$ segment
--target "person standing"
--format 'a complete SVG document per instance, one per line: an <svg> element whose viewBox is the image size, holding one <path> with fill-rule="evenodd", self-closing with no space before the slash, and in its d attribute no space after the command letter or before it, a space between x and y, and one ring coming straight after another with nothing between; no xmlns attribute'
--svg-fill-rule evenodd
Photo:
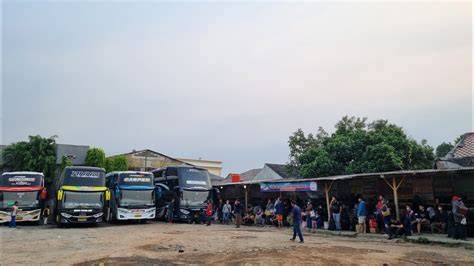
<svg viewBox="0 0 474 266"><path fill-rule="evenodd" d="M19 211L18 206L18 201L15 201L13 206L11 208L11 218L9 226L11 228L16 228L16 220L17 212Z"/></svg>
<svg viewBox="0 0 474 266"><path fill-rule="evenodd" d="M342 207L338 200L337 200L335 196L333 196L331 201L330 206L333 218L335 223L335 227L337 231L341 231L341 217Z"/></svg>
<svg viewBox="0 0 474 266"><path fill-rule="evenodd" d="M305 208L305 212L306 224L308 232L311 232L312 226L312 213L314 217L314 215L313 206L311 202L311 200L308 200L307 204Z"/></svg>
<svg viewBox="0 0 474 266"><path fill-rule="evenodd" d="M167 209L167 219L169 223L172 223L173 222L174 210L175 201L174 196L168 204Z"/></svg>
<svg viewBox="0 0 474 266"><path fill-rule="evenodd" d="M361 197L359 197L359 203L357 209L358 227L358 228L357 232L361 233L365 233L366 231L366 204L363 198Z"/></svg>
<svg viewBox="0 0 474 266"><path fill-rule="evenodd" d="M278 228L281 229L283 226L283 216L285 207L283 202L279 197L275 205L275 213L277 220L278 224Z"/></svg>
<svg viewBox="0 0 474 266"><path fill-rule="evenodd" d="M455 230L454 234L454 238L464 240L466 237L466 226L467 222L466 219L466 215L468 211L468 209L464 204L462 201L461 197L457 196L453 196L452 199L452 210L454 221L454 226Z"/></svg>
<svg viewBox="0 0 474 266"><path fill-rule="evenodd" d="M49 214L50 216L50 207L48 204L45 209L43 211L43 224L46 225L47 225Z"/></svg>
<svg viewBox="0 0 474 266"><path fill-rule="evenodd" d="M227 200L225 204L224 204L222 208L223 216L223 222L228 225L229 223L231 211L231 206L229 202L229 200Z"/></svg>
<svg viewBox="0 0 474 266"><path fill-rule="evenodd" d="M292 208L293 224L293 237L289 240L294 241L296 237L297 234L300 240L300 243L304 243L303 234L302 236L301 227L301 209L296 203L293 199L291 203Z"/></svg>
<svg viewBox="0 0 474 266"><path fill-rule="evenodd" d="M239 200L237 198L234 204L234 210L235 222L236 228L239 228L241 224L242 220L242 206Z"/></svg>
<svg viewBox="0 0 474 266"><path fill-rule="evenodd" d="M224 204L222 199L219 199L216 209L217 215L217 217L220 223L223 223L224 222L223 215L223 206Z"/></svg>
<svg viewBox="0 0 474 266"><path fill-rule="evenodd" d="M208 202L206 210L207 221L206 226L210 226L211 224L211 222L213 214L213 206L211 200L208 200Z"/></svg>
<svg viewBox="0 0 474 266"><path fill-rule="evenodd" d="M384 231L382 227L384 223L383 219L382 210L382 209L386 203L385 197L383 195L379 195L379 197L376 206L376 216L378 228L380 231Z"/></svg>

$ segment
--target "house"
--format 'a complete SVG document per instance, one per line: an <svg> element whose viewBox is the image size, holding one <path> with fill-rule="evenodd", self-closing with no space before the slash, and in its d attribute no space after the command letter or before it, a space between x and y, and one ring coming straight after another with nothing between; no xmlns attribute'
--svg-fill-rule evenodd
<svg viewBox="0 0 474 266"><path fill-rule="evenodd" d="M56 165L60 165L62 161L62 157L64 156L70 160L71 160L72 164L82 166L80 165L85 165L85 161L87 153L89 149L89 146L81 145L61 144L57 144L56 147Z"/></svg>
<svg viewBox="0 0 474 266"><path fill-rule="evenodd" d="M240 183L253 182L265 181L276 180L298 178L289 174L286 168L286 164L277 164L265 163L263 167L249 170L240 174ZM211 182L215 186L219 186L219 185L232 183L231 174L230 174L224 179L219 181Z"/></svg>
<svg viewBox="0 0 474 266"><path fill-rule="evenodd" d="M127 160L129 170L140 171L147 171L168 166L183 165L181 164L188 165L193 165L183 161L149 149L145 149L141 150L133 150L132 152L111 156L108 158L119 156L124 156Z"/></svg>
<svg viewBox="0 0 474 266"><path fill-rule="evenodd" d="M222 161L210 160L205 160L200 158L196 159L176 158L176 159L186 163L189 164L202 168L206 169L210 172L209 173L220 177L222 173Z"/></svg>
<svg viewBox="0 0 474 266"><path fill-rule="evenodd" d="M436 169L453 169L467 167L474 167L474 132L468 132L463 135L460 140L450 152L444 157L437 160L434 167Z"/></svg>

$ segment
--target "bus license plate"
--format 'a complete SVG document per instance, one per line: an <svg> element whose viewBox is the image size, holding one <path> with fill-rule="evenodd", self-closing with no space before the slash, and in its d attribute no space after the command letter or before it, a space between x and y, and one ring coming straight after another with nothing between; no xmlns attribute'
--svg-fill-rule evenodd
<svg viewBox="0 0 474 266"><path fill-rule="evenodd" d="M78 218L78 221L81 222L86 222L87 220L87 218Z"/></svg>
<svg viewBox="0 0 474 266"><path fill-rule="evenodd" d="M140 214L135 214L134 217L139 218L143 216Z"/></svg>

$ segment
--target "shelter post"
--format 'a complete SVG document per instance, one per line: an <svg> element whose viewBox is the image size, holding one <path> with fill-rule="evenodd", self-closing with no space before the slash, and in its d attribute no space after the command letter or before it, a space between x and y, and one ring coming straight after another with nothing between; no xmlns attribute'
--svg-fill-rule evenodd
<svg viewBox="0 0 474 266"><path fill-rule="evenodd" d="M330 191L334 181L330 181L332 182L328 185L329 184L325 182L325 187L324 185L325 190L325 194L327 207L328 219L328 223L329 223L331 219L330 204L329 195L329 191Z"/></svg>
<svg viewBox="0 0 474 266"><path fill-rule="evenodd" d="M244 187L245 193L245 212L249 211L248 210L248 192L247 187L246 185L242 186Z"/></svg>
<svg viewBox="0 0 474 266"><path fill-rule="evenodd" d="M392 184L391 184L386 180L384 175L379 176L386 182L388 186L392 189L394 198L394 203L396 215L396 219L399 220L400 220L399 206L398 197L398 190L405 178L405 176L403 176L401 180L397 183L397 180L395 176L392 176Z"/></svg>

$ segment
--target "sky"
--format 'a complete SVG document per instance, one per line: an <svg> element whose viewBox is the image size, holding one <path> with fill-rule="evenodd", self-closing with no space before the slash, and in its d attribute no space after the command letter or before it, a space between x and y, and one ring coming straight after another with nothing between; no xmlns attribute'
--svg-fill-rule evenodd
<svg viewBox="0 0 474 266"><path fill-rule="evenodd" d="M223 161L224 174L262 167L264 163L284 163L288 161L288 137L299 128L309 133L321 126L331 133L335 123L345 115L366 117L370 120L386 119L403 127L409 136L418 141L425 139L434 147L444 141L450 142L462 133L473 130L472 55L472 7L470 2L339 2L287 3L265 2L147 2L133 3L105 1L51 2L2 1L2 143L6 144L27 139L27 135L58 136L57 143L82 144L102 148L110 155L148 148L171 156L217 160Z"/></svg>

